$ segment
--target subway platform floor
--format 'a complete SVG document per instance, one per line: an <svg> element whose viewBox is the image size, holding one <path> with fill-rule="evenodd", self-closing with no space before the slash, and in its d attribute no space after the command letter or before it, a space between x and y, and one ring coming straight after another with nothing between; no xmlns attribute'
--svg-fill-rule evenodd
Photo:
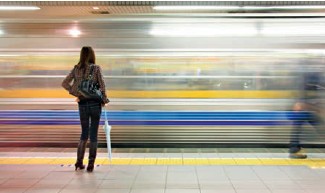
<svg viewBox="0 0 325 193"><path fill-rule="evenodd" d="M102 192L117 193L303 193L323 193L325 189L325 149L305 149L309 158L301 160L288 158L287 149L277 148L197 148L113 148L113 159L109 159L105 148L99 148L94 173L89 173L85 171L74 171L75 154L76 148L16 148L0 148L0 192L22 192L26 193L41 192L57 193L76 192L98 193Z"/></svg>

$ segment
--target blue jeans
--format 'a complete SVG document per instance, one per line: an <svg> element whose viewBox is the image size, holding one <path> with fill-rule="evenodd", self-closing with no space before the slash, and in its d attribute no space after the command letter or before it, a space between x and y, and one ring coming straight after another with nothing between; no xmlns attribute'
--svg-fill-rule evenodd
<svg viewBox="0 0 325 193"><path fill-rule="evenodd" d="M83 102L79 102L79 112L82 131L81 135L80 140L86 140L90 137L90 142L97 142L98 130L101 114L102 108L100 103L99 102L91 101L81 101Z"/></svg>
<svg viewBox="0 0 325 193"><path fill-rule="evenodd" d="M291 133L290 146L289 153L294 153L298 152L301 148L300 140L301 140L302 131L302 127L305 123L309 123L311 125L316 129L318 133L322 133L321 128L324 124L322 120L316 113L310 112L306 112L303 117L300 118L296 118L293 122L293 128Z"/></svg>

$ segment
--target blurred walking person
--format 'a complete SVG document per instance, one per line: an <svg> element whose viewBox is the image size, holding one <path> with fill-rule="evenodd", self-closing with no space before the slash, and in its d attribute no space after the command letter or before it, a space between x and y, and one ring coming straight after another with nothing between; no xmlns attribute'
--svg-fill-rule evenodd
<svg viewBox="0 0 325 193"><path fill-rule="evenodd" d="M306 123L308 123L314 127L319 134L323 132L324 123L321 117L322 104L321 99L321 90L324 90L324 87L320 86L322 85L321 74L316 72L305 72L301 79L301 95L299 101L296 102L293 107L294 116L293 121L293 125L290 142L289 157L295 159L304 159L308 156L303 152L301 143L303 126Z"/></svg>

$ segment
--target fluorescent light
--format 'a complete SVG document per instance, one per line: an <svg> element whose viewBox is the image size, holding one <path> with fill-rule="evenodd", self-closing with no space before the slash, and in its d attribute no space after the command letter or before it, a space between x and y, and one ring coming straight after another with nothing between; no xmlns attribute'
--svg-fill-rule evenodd
<svg viewBox="0 0 325 193"><path fill-rule="evenodd" d="M79 37L81 35L81 31L77 29L71 29L70 31L69 29L69 34L73 37Z"/></svg>
<svg viewBox="0 0 325 193"><path fill-rule="evenodd" d="M1 29L0 31L0 35L3 35L4 33Z"/></svg>
<svg viewBox="0 0 325 193"><path fill-rule="evenodd" d="M21 11L26 10L38 10L41 8L34 6L0 6L0 11L4 11L17 10L23 10Z"/></svg>
<svg viewBox="0 0 325 193"><path fill-rule="evenodd" d="M325 6L154 6L153 9L158 10L163 10L161 11L168 10L166 11L171 10L179 11L186 10L266 10L279 9L283 9L287 10L288 9L292 10L301 9L325 9Z"/></svg>
<svg viewBox="0 0 325 193"><path fill-rule="evenodd" d="M93 7L94 10L99 10L99 7Z"/></svg>

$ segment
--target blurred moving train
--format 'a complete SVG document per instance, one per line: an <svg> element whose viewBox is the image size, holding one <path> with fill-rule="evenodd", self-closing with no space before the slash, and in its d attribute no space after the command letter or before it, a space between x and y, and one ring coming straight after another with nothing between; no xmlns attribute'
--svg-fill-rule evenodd
<svg viewBox="0 0 325 193"><path fill-rule="evenodd" d="M80 24L86 26L97 26L88 37L80 38L80 42L66 49L64 37L52 37L48 34L28 37L25 41L30 44L24 49L20 37L13 37L11 43L0 37L0 42L5 40L9 48L1 48L0 61L0 146L70 146L78 142L80 128L77 105L74 100L61 86L62 80L79 60L79 49L84 43L95 47L97 62L102 68L110 100L108 118L112 127L112 146L145 147L214 147L223 145L236 147L251 146L261 147L268 146L287 146L291 130L291 111L293 103L300 97L301 75L307 72L318 72L323 76L325 72L323 52L310 53L303 50L258 49L236 50L177 50L149 50L137 48L133 50L102 46L101 42L105 40L113 40L108 37L102 37L100 29L103 25ZM313 145L324 145L325 139L316 134L307 124L304 134L307 143ZM51 41L55 39L62 41L54 45L55 49L40 47L42 40L40 36ZM100 127L100 145L105 146L105 134ZM126 23L119 24L113 23L112 26L123 26L120 31L129 32L125 29ZM29 24L36 34L41 30L34 24ZM117 32L109 32L119 36ZM55 27L61 24L51 24Z"/></svg>

